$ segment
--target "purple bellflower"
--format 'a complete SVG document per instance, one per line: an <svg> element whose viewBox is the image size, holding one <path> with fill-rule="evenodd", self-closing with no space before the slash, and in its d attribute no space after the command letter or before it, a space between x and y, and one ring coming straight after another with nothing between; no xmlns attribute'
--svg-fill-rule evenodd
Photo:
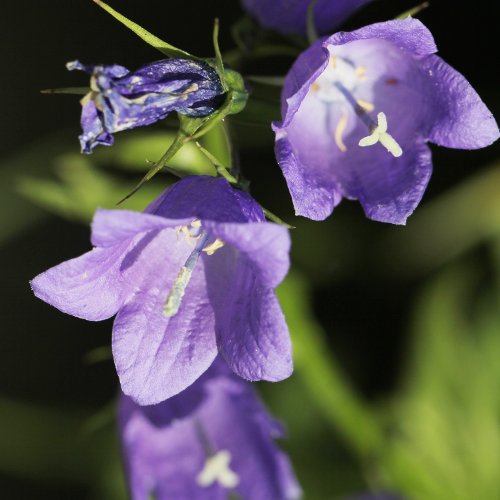
<svg viewBox="0 0 500 500"><path fill-rule="evenodd" d="M367 218L402 225L421 200L432 171L431 154L426 141L451 148L474 149L489 145L499 137L498 127L490 112L464 77L433 53L437 51L432 35L420 21L409 18L370 25L353 32L340 32L317 42L299 56L287 76L282 94L282 122L273 125L276 135L276 156L287 182L297 214L316 220L324 220L343 198L360 200Z"/></svg>
<svg viewBox="0 0 500 500"><path fill-rule="evenodd" d="M36 296L66 313L92 321L100 321L115 315L112 343L113 355L123 392L141 405L156 404L180 392L193 383L212 363L219 351L235 373L248 380L278 381L288 377L292 370L291 344L286 323L274 290L288 272L290 239L285 227L265 221L261 207L247 194L234 189L224 179L195 175L181 180L158 198L142 213L123 210L97 210L92 225L92 251L54 267L36 277L31 284Z"/></svg>
<svg viewBox="0 0 500 500"><path fill-rule="evenodd" d="M147 64L133 73L120 65L83 65L78 60L66 64L69 70L83 70L91 75L90 84L91 90L81 101L83 107L81 118L83 134L79 137L83 153L90 153L96 145L113 145L113 133L150 124L163 119L174 110L184 115L199 117L213 113L224 102L224 91L217 72L206 63L187 59L168 59Z"/></svg>
<svg viewBox="0 0 500 500"><path fill-rule="evenodd" d="M119 407L119 425L126 472L132 500L146 500L154 493L156 500L222 500L230 498L252 500L291 500L299 498L301 493L287 456L277 448L273 440L284 435L281 426L269 416L250 384L234 376L220 356L209 369L190 387L178 395L160 404L153 406L139 406L126 396L122 395Z"/></svg>
<svg viewBox="0 0 500 500"><path fill-rule="evenodd" d="M277 31L283 34L293 34L306 35L307 13L311 0L242 0L243 5L248 12L258 20L260 24L269 29ZM315 27L319 34L325 34L341 23L359 8L372 0L318 0L314 10Z"/></svg>

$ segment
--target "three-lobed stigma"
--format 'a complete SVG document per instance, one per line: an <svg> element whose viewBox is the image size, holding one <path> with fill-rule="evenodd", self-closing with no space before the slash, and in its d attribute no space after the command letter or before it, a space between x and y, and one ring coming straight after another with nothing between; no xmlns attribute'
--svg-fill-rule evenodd
<svg viewBox="0 0 500 500"><path fill-rule="evenodd" d="M236 487L239 483L239 477L229 466L231 459L231 455L229 451L225 450L221 450L206 459L204 466L196 478L197 484L204 487L208 487L217 482L222 486L229 489Z"/></svg>

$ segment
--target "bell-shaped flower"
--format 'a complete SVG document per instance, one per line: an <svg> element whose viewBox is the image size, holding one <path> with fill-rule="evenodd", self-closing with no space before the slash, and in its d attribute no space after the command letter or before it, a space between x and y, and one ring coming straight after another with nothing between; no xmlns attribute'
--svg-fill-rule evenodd
<svg viewBox="0 0 500 500"><path fill-rule="evenodd" d="M341 32L319 41L300 55L287 75L282 95L282 122L273 125L276 135L276 156L287 182L297 214L316 220L325 219L343 198L359 200L368 218L402 225L420 202L432 172L431 154L427 142L451 148L474 149L489 145L499 137L498 127L490 112L464 77L433 53L437 51L432 35L420 21L409 18L370 25L353 32Z"/></svg>
<svg viewBox="0 0 500 500"><path fill-rule="evenodd" d="M286 323L274 290L288 272L290 239L284 226L266 222L260 207L248 194L234 189L224 179L202 176L184 178L154 201L144 213L122 210L97 210L92 225L92 243L96 248L81 256L58 265L39 275L31 283L35 295L64 312L90 321L100 321L116 315L113 328L112 351L123 392L141 404L156 404L180 392L193 383L212 363L219 351L233 371L245 379L277 381L288 377L292 370L291 344Z"/></svg>
<svg viewBox="0 0 500 500"><path fill-rule="evenodd" d="M281 426L269 416L250 384L232 375L224 361L218 357L213 365L190 387L173 398L154 406L139 406L123 394L119 406L119 427L127 479L132 500L145 500L153 496L158 500L220 500L234 498L249 500L291 500L299 498L301 493L287 456L276 446L273 440L282 436L283 432Z"/></svg>
<svg viewBox="0 0 500 500"><path fill-rule="evenodd" d="M251 15L255 17L262 26L279 32L283 34L294 34L305 35L307 30L307 12L312 0L242 0L243 6ZM315 28L319 34L326 34L341 23L358 9L372 0L318 0L314 8L314 20Z"/></svg>
<svg viewBox="0 0 500 500"><path fill-rule="evenodd" d="M172 111L192 117L199 117L213 113L224 102L224 92L218 73L205 62L186 59L167 59L148 64L133 72L119 65L83 65L78 60L66 64L69 70L82 70L90 74L90 92L81 100L82 107L81 123L84 133L79 137L83 153L90 153L96 145L113 145L113 133L150 124L163 119Z"/></svg>

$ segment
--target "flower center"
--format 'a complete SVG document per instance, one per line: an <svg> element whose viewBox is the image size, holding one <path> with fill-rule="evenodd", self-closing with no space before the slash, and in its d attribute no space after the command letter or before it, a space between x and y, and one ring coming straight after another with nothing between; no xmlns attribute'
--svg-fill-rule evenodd
<svg viewBox="0 0 500 500"><path fill-rule="evenodd" d="M349 107L354 111L357 117L368 129L370 135L360 139L358 143L359 147L365 147L380 143L395 157L399 157L404 152L393 136L387 132L387 118L384 112L378 112L376 123L371 117L369 113L375 109L374 104L361 99L357 99L354 95L360 83L366 79L366 68L362 66L357 66L351 61L342 57L331 55L328 66L311 86L311 92L319 100L329 105L339 105L343 108L341 115L337 122L334 133L334 140L340 151L346 152L347 148L343 140L343 136L348 124L349 116Z"/></svg>
<svg viewBox="0 0 500 500"><path fill-rule="evenodd" d="M187 259L185 263L181 268L163 306L163 313L165 317L172 317L178 312L188 284L200 255L204 252L208 255L213 255L216 251L224 246L224 242L217 238L209 244L210 235L202 229L201 221L194 219L189 226L185 225L176 228L176 234L178 238L182 232L188 244L194 247Z"/></svg>
<svg viewBox="0 0 500 500"><path fill-rule="evenodd" d="M221 450L206 459L204 466L196 478L197 484L203 487L208 487L217 481L222 486L226 488L235 488L239 483L239 477L229 466L231 459L231 453L227 450Z"/></svg>

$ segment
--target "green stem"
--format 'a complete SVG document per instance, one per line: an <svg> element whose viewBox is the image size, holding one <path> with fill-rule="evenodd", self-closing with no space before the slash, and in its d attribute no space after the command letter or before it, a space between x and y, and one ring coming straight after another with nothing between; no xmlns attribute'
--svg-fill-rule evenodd
<svg viewBox="0 0 500 500"><path fill-rule="evenodd" d="M314 16L314 11L317 1L318 0L311 0L307 12L307 37L310 45L314 44L318 39L318 35L316 30Z"/></svg>
<svg viewBox="0 0 500 500"><path fill-rule="evenodd" d="M198 142L195 143L199 149L208 159L213 165L219 175L223 177L231 184L238 184L238 179L236 179L222 163L211 153L206 149Z"/></svg>
<svg viewBox="0 0 500 500"><path fill-rule="evenodd" d="M281 219L273 213L267 209L261 206L261 207L266 218L276 223L284 226L289 229L295 229L295 226L290 225Z"/></svg>

